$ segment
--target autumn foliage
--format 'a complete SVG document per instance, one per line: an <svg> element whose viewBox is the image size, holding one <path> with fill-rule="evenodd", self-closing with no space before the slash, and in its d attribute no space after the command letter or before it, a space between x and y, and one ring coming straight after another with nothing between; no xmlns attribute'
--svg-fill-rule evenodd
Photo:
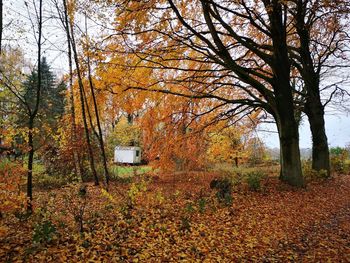
<svg viewBox="0 0 350 263"><path fill-rule="evenodd" d="M233 188L232 203L227 205L218 201L215 190L210 190L209 184L218 174L197 173L179 174L174 180L171 174L154 180L143 178L136 179L130 184L123 187L115 185L107 192L90 184L83 186L73 185L48 192L44 191L40 193L35 204L35 215L24 222L18 219L6 217L0 222L7 227L6 232L2 233L0 251L1 258L12 261L36 261L73 262L93 260L101 261L152 262L178 262L184 260L190 261L211 262L218 260L225 262L248 261L259 262L263 259L267 261L298 261L317 262L325 260L340 262L348 261L349 250L346 244L349 239L349 212L348 208L350 183L349 176L336 177L330 181L310 183L306 190L296 190L282 184L273 178L269 178L258 192L250 192L243 181L241 188ZM126 194L122 198L118 191L122 191Z"/></svg>
<svg viewBox="0 0 350 263"><path fill-rule="evenodd" d="M12 162L2 161L0 164L0 200L1 198L0 207L0 212L2 216L20 211L25 207L26 203L26 199L25 195L22 190L22 188L25 184L25 169L21 165L21 164L16 162Z"/></svg>
<svg viewBox="0 0 350 263"><path fill-rule="evenodd" d="M0 261L9 262L343 262L350 262L350 173L349 147L328 148L324 118L326 105L344 101L349 92L342 86L349 77L336 69L347 68L349 3L343 0L304 1L254 0L221 1L207 0L186 1L162 0L133 1L113 0L35 0L22 1L27 14L12 20L14 4L1 1L0 84ZM300 156L299 130L304 114L308 117L312 135L312 155L304 159ZM280 145L279 156L273 156L260 137L264 123L274 123ZM142 162L115 163L114 152L117 146L138 146L141 150ZM35 39L35 47L20 49L23 40ZM3 23L3 6L11 11L10 20ZM56 34L63 34L64 46L50 39ZM55 68L61 56L68 61L68 67ZM6 45L2 44L2 30L15 32L5 37ZM52 49L64 50L60 56L52 57ZM30 54L35 51L36 60L31 61ZM58 27L53 30L47 24L53 23Z"/></svg>

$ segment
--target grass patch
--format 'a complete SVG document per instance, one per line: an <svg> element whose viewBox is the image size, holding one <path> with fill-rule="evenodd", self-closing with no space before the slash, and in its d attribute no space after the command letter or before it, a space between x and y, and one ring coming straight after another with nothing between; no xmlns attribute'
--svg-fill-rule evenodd
<svg viewBox="0 0 350 263"><path fill-rule="evenodd" d="M42 174L46 172L46 169L43 163L36 161L34 161L33 164L33 174ZM27 163L25 165L27 168Z"/></svg>
<svg viewBox="0 0 350 263"><path fill-rule="evenodd" d="M124 166L112 165L109 167L111 174L113 174L120 177L126 177L136 175L134 174L139 175L152 171L152 167L148 166Z"/></svg>
<svg viewBox="0 0 350 263"><path fill-rule="evenodd" d="M247 167L244 166L236 167L231 164L225 163L224 164L220 164L215 167L214 171L219 174L219 178L229 178L230 181L235 192L236 191L241 191L247 189L254 191L259 191L263 189L265 185L265 182L268 177L278 177L280 169L278 165L271 166Z"/></svg>
<svg viewBox="0 0 350 263"><path fill-rule="evenodd" d="M154 169L150 166L126 166L112 165L109 167L110 175L112 180L115 181L122 183L129 183L131 182L133 177L142 175L150 172Z"/></svg>
<svg viewBox="0 0 350 263"><path fill-rule="evenodd" d="M262 172L268 176L277 177L279 176L280 169L280 165L270 165L255 167L247 167L243 165L238 167L231 165L233 164L225 163L220 163L222 164L217 164L213 169L214 172L217 172L225 176L229 176L230 177L236 175L243 175L256 172Z"/></svg>

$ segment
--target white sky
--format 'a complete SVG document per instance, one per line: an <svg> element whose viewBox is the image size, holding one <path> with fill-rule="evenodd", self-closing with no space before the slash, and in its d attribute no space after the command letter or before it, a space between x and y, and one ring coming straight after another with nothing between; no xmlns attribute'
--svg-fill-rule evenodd
<svg viewBox="0 0 350 263"><path fill-rule="evenodd" d="M325 114L326 126L326 131L329 145L332 147L340 146L341 148L350 144L350 116L344 113L340 113L336 115L332 114ZM274 148L275 147L279 148L279 144L278 135L276 132L276 128L274 124L265 124L257 130L269 130L273 131L272 133L264 132L259 131L258 134L268 147ZM311 134L308 122L304 120L299 130L300 132L300 148L311 148Z"/></svg>
<svg viewBox="0 0 350 263"><path fill-rule="evenodd" d="M36 57L37 47L35 38L37 34L33 31L38 29L37 28L35 13L32 0L23 1L19 0L12 0L8 1L4 1L4 45L9 45L13 47L19 46L24 50L26 58L30 60L33 65L37 64ZM43 56L47 57L49 63L53 65L53 70L55 71L61 68L66 68L64 55L62 53L63 49L65 49L65 39L59 22L53 23L50 18L54 10L52 6L47 5L43 5L43 14L44 18L43 29L43 36L42 40L43 46ZM26 7L25 2L28 2L28 8ZM34 1L37 6L39 1Z"/></svg>

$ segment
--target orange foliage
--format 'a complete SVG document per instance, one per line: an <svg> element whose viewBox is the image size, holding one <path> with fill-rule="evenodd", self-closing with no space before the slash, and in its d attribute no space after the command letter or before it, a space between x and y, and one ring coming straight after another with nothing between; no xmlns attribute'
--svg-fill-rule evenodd
<svg viewBox="0 0 350 263"><path fill-rule="evenodd" d="M26 199L24 194L21 190L21 188L24 184L25 177L26 171L20 163L2 161L0 164L0 213L3 214L12 213L24 207Z"/></svg>

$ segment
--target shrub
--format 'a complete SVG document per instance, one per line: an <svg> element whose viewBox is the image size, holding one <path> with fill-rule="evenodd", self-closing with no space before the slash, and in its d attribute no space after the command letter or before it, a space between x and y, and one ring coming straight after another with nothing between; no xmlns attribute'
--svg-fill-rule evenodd
<svg viewBox="0 0 350 263"><path fill-rule="evenodd" d="M139 196L144 192L146 192L148 184L148 182L142 179L141 180L140 182L132 183L127 193L128 201L130 204L134 204Z"/></svg>
<svg viewBox="0 0 350 263"><path fill-rule="evenodd" d="M246 181L250 190L255 191L257 191L261 189L261 182L265 177L266 179L266 174L260 171L253 171L248 173L247 173L246 177Z"/></svg>
<svg viewBox="0 0 350 263"><path fill-rule="evenodd" d="M202 215L205 211L206 205L206 200L205 198L200 198L198 201L198 205L199 211Z"/></svg>
<svg viewBox="0 0 350 263"><path fill-rule="evenodd" d="M34 229L33 237L33 241L36 243L46 243L50 242L56 233L56 228L54 224L50 221L48 220L46 220L36 225Z"/></svg>
<svg viewBox="0 0 350 263"><path fill-rule="evenodd" d="M348 161L349 155L349 151L348 153L347 149L339 147L335 147L330 149L330 157L331 167L332 171L339 173L343 173L344 174L349 173L350 169L349 160Z"/></svg>
<svg viewBox="0 0 350 263"><path fill-rule="evenodd" d="M74 220L78 228L80 233L82 233L85 231L84 224L86 220L85 221L86 208L88 203L89 197L88 189L87 185L81 184L83 185L69 185L67 188L70 190L65 194L63 196L65 205L67 209L67 212L71 214L74 218Z"/></svg>
<svg viewBox="0 0 350 263"><path fill-rule="evenodd" d="M190 218L187 216L182 216L180 220L181 220L180 229L180 231L186 232L190 232L191 231L191 227Z"/></svg>
<svg viewBox="0 0 350 263"><path fill-rule="evenodd" d="M329 176L326 170L323 170L317 171L313 169L312 168L312 164L310 160L306 160L302 162L302 171L305 178L305 179L310 180L325 179L329 178Z"/></svg>
<svg viewBox="0 0 350 263"><path fill-rule="evenodd" d="M219 202L224 204L228 206L232 204L232 188L233 186L231 180L228 178L216 178L211 181L210 186L211 189L216 189L217 191L216 196Z"/></svg>
<svg viewBox="0 0 350 263"><path fill-rule="evenodd" d="M41 174L40 174L35 177L34 178L34 186L37 187L44 189L54 188L58 188L63 186L67 184L69 181L73 181L71 180L67 180L67 178L58 176L56 175L48 175L45 173Z"/></svg>
<svg viewBox="0 0 350 263"><path fill-rule="evenodd" d="M190 214L194 212L195 210L192 203L187 203L185 207L185 212Z"/></svg>
<svg viewBox="0 0 350 263"><path fill-rule="evenodd" d="M330 148L330 155L333 156L344 156L345 158L348 157L348 153L346 149L344 148L342 148L338 146L339 147L334 147Z"/></svg>
<svg viewBox="0 0 350 263"><path fill-rule="evenodd" d="M350 165L349 161L342 158L338 156L331 156L330 163L331 161L331 167L332 171L339 173L345 174L349 173L350 169Z"/></svg>

